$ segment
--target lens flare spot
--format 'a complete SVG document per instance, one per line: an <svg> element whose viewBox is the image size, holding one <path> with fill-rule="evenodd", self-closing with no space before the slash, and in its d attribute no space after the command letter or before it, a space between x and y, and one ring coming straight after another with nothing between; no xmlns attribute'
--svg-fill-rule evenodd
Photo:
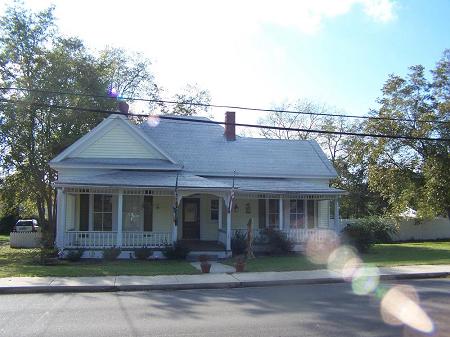
<svg viewBox="0 0 450 337"><path fill-rule="evenodd" d="M376 290L379 284L379 269L376 267L365 266L361 266L354 272L352 282L352 288L355 294L360 295L366 295Z"/></svg>
<svg viewBox="0 0 450 337"><path fill-rule="evenodd" d="M414 288L410 286L399 285L394 287L387 291L382 300L380 309L382 318L387 324L394 325L399 325L404 324L418 331L429 334L434 331L434 323L425 311L421 308L419 301L418 296Z"/></svg>
<svg viewBox="0 0 450 337"><path fill-rule="evenodd" d="M117 98L119 94L117 89L111 86L108 89L108 96L115 98Z"/></svg>
<svg viewBox="0 0 450 337"><path fill-rule="evenodd" d="M343 273L344 267L347 263L349 261L353 259L357 258L356 252L354 248L347 246L343 245L335 249L329 256L327 262L328 270L335 272L342 275Z"/></svg>
<svg viewBox="0 0 450 337"><path fill-rule="evenodd" d="M151 127L157 127L159 125L160 121L160 119L158 115L149 115L147 118L147 124Z"/></svg>
<svg viewBox="0 0 450 337"><path fill-rule="evenodd" d="M310 261L316 264L327 264L328 259L330 255L339 245L339 239L335 232L328 231L317 231L309 237L306 243L306 255Z"/></svg>

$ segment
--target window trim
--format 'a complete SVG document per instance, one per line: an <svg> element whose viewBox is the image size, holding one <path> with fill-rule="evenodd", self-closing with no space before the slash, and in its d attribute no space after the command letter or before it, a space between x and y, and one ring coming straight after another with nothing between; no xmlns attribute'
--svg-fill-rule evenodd
<svg viewBox="0 0 450 337"><path fill-rule="evenodd" d="M94 231L111 232L113 231L113 212L114 214L113 205L113 195L111 194L94 194L92 199L93 199L92 215L93 221L92 226ZM109 230L105 230L104 218L105 214L111 214L111 227ZM101 211L96 211L95 208L95 197L100 195L101 199ZM96 229L95 218L96 213L97 214L101 214L101 229ZM111 211L105 211L105 196L109 196L110 198L111 207Z"/></svg>

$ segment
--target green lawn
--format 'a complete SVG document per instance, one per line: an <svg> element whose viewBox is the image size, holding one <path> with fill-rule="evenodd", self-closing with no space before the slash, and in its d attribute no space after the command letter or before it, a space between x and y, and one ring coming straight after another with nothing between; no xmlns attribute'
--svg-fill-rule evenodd
<svg viewBox="0 0 450 337"><path fill-rule="evenodd" d="M104 276L127 275L149 275L195 274L199 272L186 261L171 261L167 260L151 261L127 260L120 260L112 262L108 262L88 260L77 262L61 261L62 264L53 266L45 266L36 262L36 259L39 255L39 249L11 249L8 244L9 240L9 236L0 236L0 277L23 276Z"/></svg>
<svg viewBox="0 0 450 337"><path fill-rule="evenodd" d="M52 266L44 266L35 262L39 254L39 249L10 249L8 243L10 237L0 235L0 277L21 276L103 276L126 275L154 275L195 274L199 272L186 261L170 261L164 260L152 261L125 260L110 262L105 262L98 260L86 260L79 262L62 261L60 265ZM381 244L374 246L369 253L362 256L364 262L384 266L416 264L450 264L450 242L425 242L419 243ZM325 267L309 262L305 256L299 255L295 256L276 256L258 257L247 262L246 270L251 272L266 271L286 271L319 269ZM232 266L234 260L229 260L224 262Z"/></svg>
<svg viewBox="0 0 450 337"><path fill-rule="evenodd" d="M374 264L378 266L389 266L419 264L450 264L450 242L424 242L420 243L376 244L367 254L363 254L362 258L364 262ZM321 269L326 266L313 264L304 255L296 255L294 256L264 256L249 260L247 262L246 270L250 272L271 271L287 271L304 270ZM229 259L226 263L231 265L235 262Z"/></svg>

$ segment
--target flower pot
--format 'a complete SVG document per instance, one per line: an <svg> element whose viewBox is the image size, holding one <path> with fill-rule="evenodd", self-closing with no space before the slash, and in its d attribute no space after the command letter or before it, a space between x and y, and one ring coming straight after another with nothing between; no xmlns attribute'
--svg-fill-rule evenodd
<svg viewBox="0 0 450 337"><path fill-rule="evenodd" d="M211 264L209 263L201 263L201 267L202 273L208 273L210 272Z"/></svg>
<svg viewBox="0 0 450 337"><path fill-rule="evenodd" d="M236 272L244 272L245 267L245 263L236 263L235 266Z"/></svg>

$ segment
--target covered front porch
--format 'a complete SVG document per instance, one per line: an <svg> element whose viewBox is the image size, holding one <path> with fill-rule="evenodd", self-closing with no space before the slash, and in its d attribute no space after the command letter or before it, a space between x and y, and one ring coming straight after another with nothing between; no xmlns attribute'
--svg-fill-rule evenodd
<svg viewBox="0 0 450 337"><path fill-rule="evenodd" d="M238 191L197 189L181 190L154 188L141 188L87 187L66 186L58 188L58 216L56 245L59 249L82 248L92 250L98 250L111 247L119 247L126 251L142 247L153 248L157 250L171 245L179 239L188 244L192 250L203 251L208 243L214 243L215 250L219 248L228 253L231 251L231 240L235 233L247 232L247 223L252 220L253 237L257 239L265 228L275 228L286 233L287 237L299 246L311 237L318 241L328 231L336 229L339 216L338 194L320 193L262 193Z"/></svg>

